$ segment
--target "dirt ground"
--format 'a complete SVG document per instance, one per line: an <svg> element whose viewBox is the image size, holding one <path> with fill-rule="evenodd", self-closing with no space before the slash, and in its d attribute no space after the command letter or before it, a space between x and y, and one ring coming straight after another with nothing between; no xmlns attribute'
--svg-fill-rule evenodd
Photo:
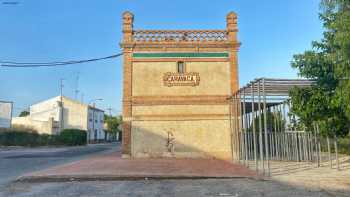
<svg viewBox="0 0 350 197"><path fill-rule="evenodd" d="M294 187L303 188L313 191L324 191L332 196L350 196L350 156L342 156L339 160L339 169L338 169L335 161L332 162L332 169L330 166L330 162L322 162L318 168L317 163L291 162L270 162L271 168L271 175L270 180L271 180ZM252 163L250 163L250 168L255 170L255 165Z"/></svg>

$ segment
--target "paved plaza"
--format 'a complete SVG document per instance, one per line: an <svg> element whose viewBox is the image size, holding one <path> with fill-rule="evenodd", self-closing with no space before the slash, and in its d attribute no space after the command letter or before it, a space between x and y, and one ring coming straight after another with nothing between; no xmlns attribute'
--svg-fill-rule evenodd
<svg viewBox="0 0 350 197"><path fill-rule="evenodd" d="M133 159L122 159L120 151L106 154L102 154L71 163L24 175L19 178L22 181L52 181L75 180L131 180L148 178L151 179L187 179L210 178L255 178L256 176L255 172L239 164L233 164L229 162L216 159L203 159L155 158Z"/></svg>
<svg viewBox="0 0 350 197"><path fill-rule="evenodd" d="M92 145L84 147L5 150L1 150L2 164L7 164L8 170L1 169L2 177L0 196L38 197L45 196L145 196L227 196L235 197L250 196L329 196L350 196L350 169L345 160L341 171L330 169L327 164L318 169L314 166L300 164L280 165L273 165L273 177L266 177L258 176L251 170L241 165L213 159L121 159L120 144L106 144L104 145ZM277 173L282 171L288 173Z"/></svg>

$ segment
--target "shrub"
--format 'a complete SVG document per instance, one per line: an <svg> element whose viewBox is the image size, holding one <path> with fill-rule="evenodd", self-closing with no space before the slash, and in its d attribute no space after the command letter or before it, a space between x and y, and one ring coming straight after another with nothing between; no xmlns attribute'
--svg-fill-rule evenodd
<svg viewBox="0 0 350 197"><path fill-rule="evenodd" d="M4 132L0 133L0 145L9 146L33 146L37 144L37 140L39 136L38 134L34 133L30 133L19 131L11 131L13 132L6 131L8 132Z"/></svg>
<svg viewBox="0 0 350 197"><path fill-rule="evenodd" d="M350 135L348 135L348 136L339 140L338 145L339 153L346 154L350 155Z"/></svg>
<svg viewBox="0 0 350 197"><path fill-rule="evenodd" d="M70 129L64 130L58 135L39 134L35 132L29 131L25 129L20 129L0 129L0 146L27 146L31 147L38 146L47 146L68 145L68 146L85 145L86 143L86 131L74 129Z"/></svg>
<svg viewBox="0 0 350 197"><path fill-rule="evenodd" d="M58 138L59 138L60 143L70 146L81 145L85 145L87 141L87 135L86 131L82 130L74 129L66 129L62 131L61 131Z"/></svg>

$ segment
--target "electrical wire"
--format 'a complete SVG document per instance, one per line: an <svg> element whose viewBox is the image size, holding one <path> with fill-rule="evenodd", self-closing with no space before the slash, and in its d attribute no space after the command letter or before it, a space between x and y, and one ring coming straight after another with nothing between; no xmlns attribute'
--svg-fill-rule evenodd
<svg viewBox="0 0 350 197"><path fill-rule="evenodd" d="M102 60L115 58L120 56L124 54L122 53L118 53L120 54L117 54L105 57L82 60L63 61L61 62L40 62L42 63L36 62L26 63L22 62L4 61L0 61L0 65L3 67L44 67L63 66L65 65L78 64L90 62L98 61Z"/></svg>

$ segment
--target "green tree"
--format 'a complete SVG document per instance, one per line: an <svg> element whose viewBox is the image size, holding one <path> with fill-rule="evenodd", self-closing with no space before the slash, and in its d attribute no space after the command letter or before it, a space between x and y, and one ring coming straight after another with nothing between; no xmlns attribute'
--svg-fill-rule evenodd
<svg viewBox="0 0 350 197"><path fill-rule="evenodd" d="M107 124L107 128L106 132L107 132L113 135L114 136L116 136L117 131L118 132L122 132L119 129L119 125L123 124L122 123L122 116L111 116L105 115L105 123Z"/></svg>
<svg viewBox="0 0 350 197"><path fill-rule="evenodd" d="M311 87L303 88L295 88L291 91L292 107L292 113L296 114L307 128L312 128L315 121L319 124L321 133L327 135L345 136L349 133L350 125L350 85L349 81L350 59L350 0L321 0L321 11L320 18L323 22L324 30L322 41L316 41L312 42L312 50L306 51L302 54L295 55L292 62L292 67L298 69L300 77L311 79L316 81Z"/></svg>
<svg viewBox="0 0 350 197"><path fill-rule="evenodd" d="M280 132L283 131L286 125L285 121L282 119L282 115L281 112L273 113L269 111L266 112L267 118L267 130L273 132L278 131L276 132ZM257 116L254 119L255 127L255 131L258 132L259 132L259 121L260 117L259 115L255 115ZM263 112L261 115L261 120L262 130L264 132L265 125L264 118L265 116ZM248 130L249 131L253 131L253 123L250 123Z"/></svg>
<svg viewBox="0 0 350 197"><path fill-rule="evenodd" d="M30 112L26 110L22 111L19 115L19 117L24 117L30 115Z"/></svg>

